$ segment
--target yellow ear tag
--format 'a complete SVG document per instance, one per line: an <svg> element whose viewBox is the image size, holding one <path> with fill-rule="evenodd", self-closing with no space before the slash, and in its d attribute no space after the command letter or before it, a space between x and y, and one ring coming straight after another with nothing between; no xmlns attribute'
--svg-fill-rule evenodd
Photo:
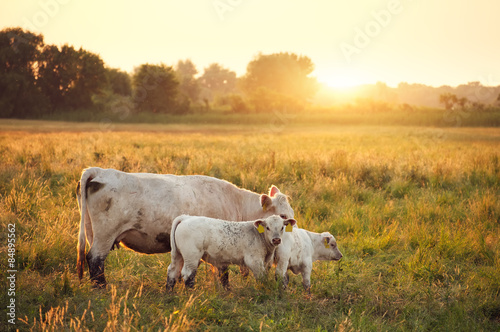
<svg viewBox="0 0 500 332"><path fill-rule="evenodd" d="M293 227L290 223L286 225L285 231L288 232L292 232Z"/></svg>
<svg viewBox="0 0 500 332"><path fill-rule="evenodd" d="M265 231L263 226L262 225L261 223L257 229L259 233L264 233L264 231Z"/></svg>
<svg viewBox="0 0 500 332"><path fill-rule="evenodd" d="M325 248L328 249L330 248L328 247L330 247L328 243L328 239L326 238L325 237L324 244Z"/></svg>

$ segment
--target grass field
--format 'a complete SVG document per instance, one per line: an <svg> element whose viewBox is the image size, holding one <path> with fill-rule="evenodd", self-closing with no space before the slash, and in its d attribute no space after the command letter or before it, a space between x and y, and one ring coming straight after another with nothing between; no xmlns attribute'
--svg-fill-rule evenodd
<svg viewBox="0 0 500 332"><path fill-rule="evenodd" d="M500 128L437 128L402 126L343 126L326 124L304 127L275 123L260 126L201 124L195 125L127 125L107 126L91 123L0 121L0 127L0 232L2 279L8 278L8 236L15 233L16 296L8 295L8 285L1 292L2 314L0 329L38 330L153 331L163 330L260 331L499 331L500 322ZM335 235L344 257L340 262L316 262L313 269L311 295L303 292L300 276L292 276L288 290L282 290L271 275L265 284L241 277L236 267L231 269L232 291L223 290L210 268L201 264L194 291L178 286L174 295L167 294L164 287L171 254L147 256L122 249L111 252L106 261L108 290L92 290L87 271L81 284L76 275L76 251L79 217L74 188L82 170L90 165L133 172L204 174L224 179L261 194L274 184L290 197L300 227L320 232L328 231ZM16 325L8 324L6 306L13 297L16 305ZM10 233L8 224L15 224L15 231Z"/></svg>

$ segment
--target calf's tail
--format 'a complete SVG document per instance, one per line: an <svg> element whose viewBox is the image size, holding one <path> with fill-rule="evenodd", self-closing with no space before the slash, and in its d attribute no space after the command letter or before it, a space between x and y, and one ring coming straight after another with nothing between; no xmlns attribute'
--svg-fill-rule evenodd
<svg viewBox="0 0 500 332"><path fill-rule="evenodd" d="M176 230L179 224L185 219L186 215L182 215L175 218L172 224L171 235L170 233L171 240L170 238L171 248L171 255L173 258L173 256L178 254L177 245L176 246L175 236Z"/></svg>
<svg viewBox="0 0 500 332"><path fill-rule="evenodd" d="M85 225L91 223L90 217L87 210L87 186L90 181L98 175L98 168L88 168L83 171L81 178L77 185L77 191L76 189L77 198L80 210L81 219L80 226L77 249L77 271L79 279L82 279L85 265L85 252L86 240Z"/></svg>

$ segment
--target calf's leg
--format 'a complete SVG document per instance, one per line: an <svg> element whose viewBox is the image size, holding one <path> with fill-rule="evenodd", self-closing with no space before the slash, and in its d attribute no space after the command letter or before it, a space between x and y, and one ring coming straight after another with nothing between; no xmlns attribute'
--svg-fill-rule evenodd
<svg viewBox="0 0 500 332"><path fill-rule="evenodd" d="M250 260L245 260L245 264L252 272L253 273L256 280L262 281L262 280L265 275L266 270L262 260L254 259Z"/></svg>
<svg viewBox="0 0 500 332"><path fill-rule="evenodd" d="M283 288L287 288L288 282L289 280L287 272L288 264L288 257L283 258L279 257L276 267L275 274L277 279L281 281L283 284Z"/></svg>
<svg viewBox="0 0 500 332"><path fill-rule="evenodd" d="M312 268L313 267L306 267L302 272L303 286L306 291L310 294L311 284L310 279Z"/></svg>
<svg viewBox="0 0 500 332"><path fill-rule="evenodd" d="M229 290L230 286L229 285L229 273L228 266L226 265L224 266L222 266L218 267L219 277L219 279L223 287L227 290Z"/></svg>
<svg viewBox="0 0 500 332"><path fill-rule="evenodd" d="M167 271L167 280L166 287L167 291L173 291L173 289L178 278L180 277L182 268L184 263L182 256L179 254L174 254L171 258L171 263L168 268Z"/></svg>
<svg viewBox="0 0 500 332"><path fill-rule="evenodd" d="M185 286L188 288L193 288L195 283L195 279L198 265L199 263L199 259L198 259L194 262L189 262L185 260L184 266L182 267L181 274L184 280Z"/></svg>

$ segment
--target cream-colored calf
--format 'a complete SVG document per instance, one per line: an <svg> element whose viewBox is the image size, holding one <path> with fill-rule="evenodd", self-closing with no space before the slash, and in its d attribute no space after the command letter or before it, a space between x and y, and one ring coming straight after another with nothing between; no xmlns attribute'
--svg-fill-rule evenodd
<svg viewBox="0 0 500 332"><path fill-rule="evenodd" d="M172 250L171 255L171 263L168 269L167 290L172 290L177 280L181 274L187 287L193 287L197 269L201 259L218 268L223 275L221 281L224 287L228 288L227 267L232 264L248 267L253 273L256 279L262 277L266 270L266 266L272 264L275 249L280 246L285 227L289 225L290 230L297 222L293 219L284 219L276 215L261 220L242 222L234 222L195 216L180 216L175 219L172 226L171 237Z"/></svg>
<svg viewBox="0 0 500 332"><path fill-rule="evenodd" d="M304 288L309 292L311 285L310 278L312 270L312 265L314 261L321 260L340 260L343 256L337 247L337 243L333 235L328 232L320 233L316 233L294 227L293 232L284 234L282 244L277 248L275 253L276 269L276 275L282 279L285 287L288 285L288 277L287 270L291 270L295 274L302 274Z"/></svg>

